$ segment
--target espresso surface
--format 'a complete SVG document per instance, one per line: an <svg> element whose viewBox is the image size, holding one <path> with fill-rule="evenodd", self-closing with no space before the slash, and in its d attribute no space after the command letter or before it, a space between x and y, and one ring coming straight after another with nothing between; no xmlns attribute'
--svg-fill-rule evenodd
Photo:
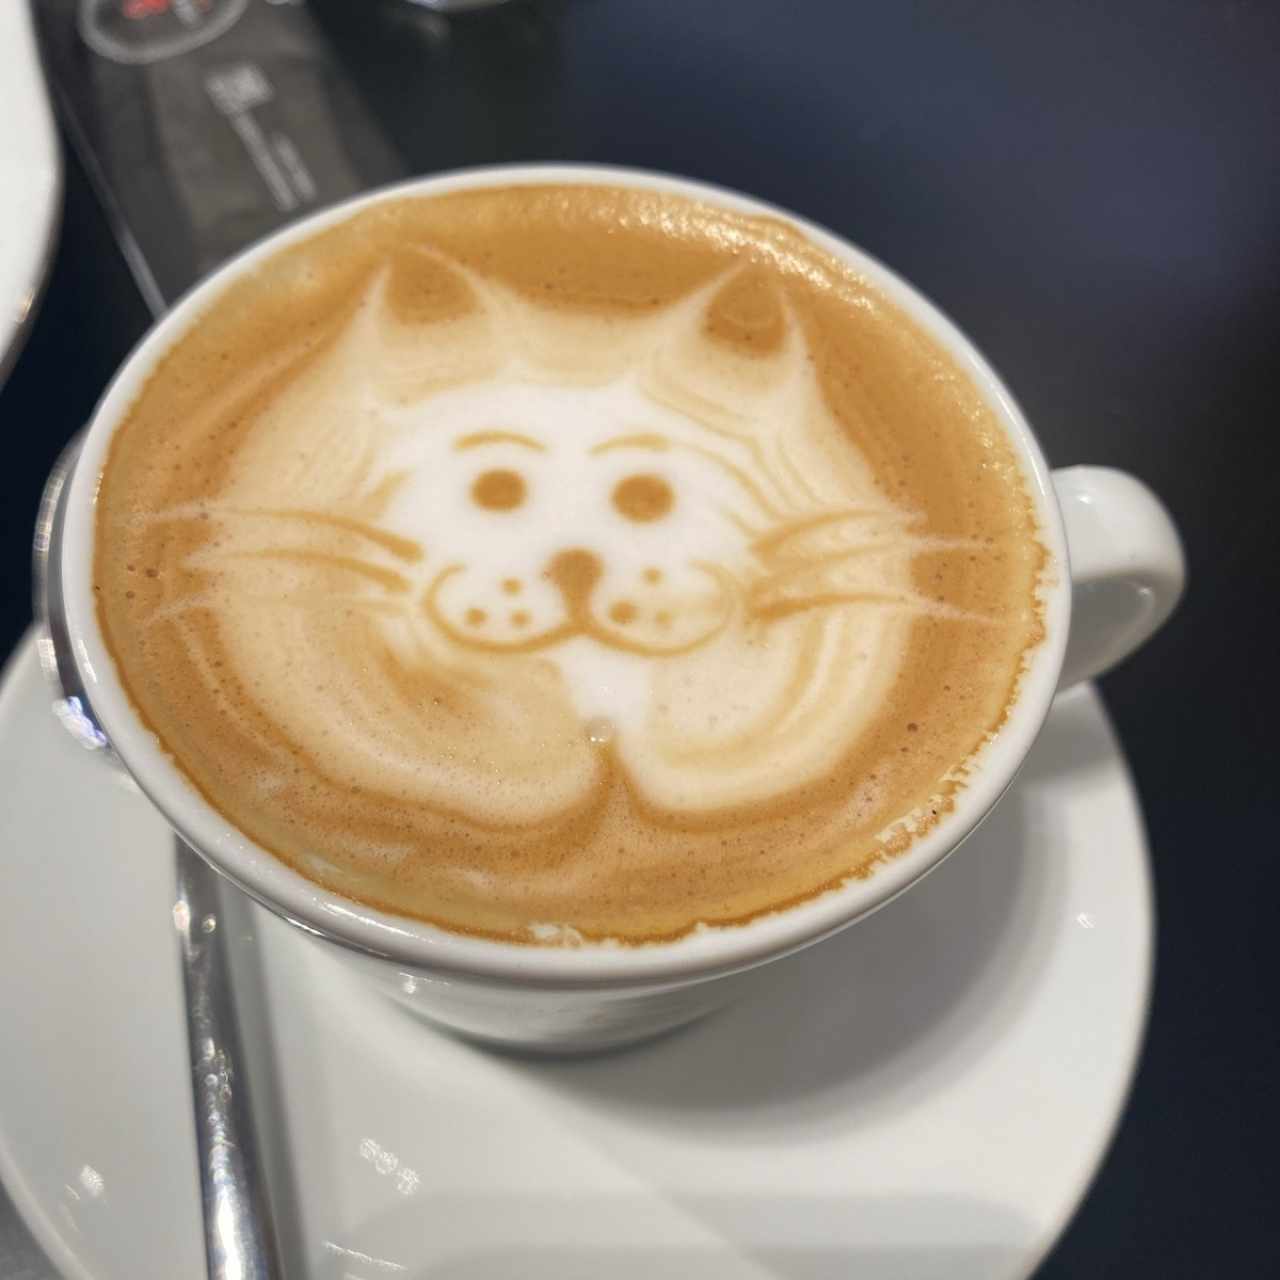
<svg viewBox="0 0 1280 1280"><path fill-rule="evenodd" d="M100 480L94 582L105 637L136 708L196 787L239 828L304 874L351 898L458 930L537 943L608 937L637 943L753 916L873 871L947 812L971 758L1001 723L1041 627L1037 591L1045 556L1016 456L979 392L942 349L854 273L786 225L656 193L603 187L521 186L384 202L276 256L225 290L164 357L118 430Z"/></svg>

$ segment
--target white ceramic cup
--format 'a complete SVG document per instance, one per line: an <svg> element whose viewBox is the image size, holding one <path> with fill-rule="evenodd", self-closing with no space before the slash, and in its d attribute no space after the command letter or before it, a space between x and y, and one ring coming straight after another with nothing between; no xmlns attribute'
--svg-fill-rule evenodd
<svg viewBox="0 0 1280 1280"><path fill-rule="evenodd" d="M952 853L997 802L1029 750L1059 688L1097 674L1122 659L1165 621L1182 591L1184 557L1166 509L1138 480L1114 471L1080 466L1052 474L1014 399L966 337L914 289L850 244L785 212L735 193L673 177L621 169L548 165L478 169L420 179L355 199L288 228L231 261L185 297L151 330L123 366L96 409L69 487L60 564L68 633L89 699L121 762L179 834L219 871L267 908L330 944L388 993L438 1023L490 1043L543 1052L585 1052L631 1043L687 1022L731 999L759 965L824 938L884 905ZM469 937L369 908L319 887L249 840L201 797L138 719L119 681L98 624L92 590L95 492L112 433L159 359L228 285L265 257L382 199L515 183L608 183L675 193L732 209L781 217L858 271L944 345L984 393L1019 455L1051 559L1045 596L1046 637L1032 658L1016 703L1001 730L982 752L953 812L875 875L742 925L702 930L676 941L640 946L537 947Z"/></svg>

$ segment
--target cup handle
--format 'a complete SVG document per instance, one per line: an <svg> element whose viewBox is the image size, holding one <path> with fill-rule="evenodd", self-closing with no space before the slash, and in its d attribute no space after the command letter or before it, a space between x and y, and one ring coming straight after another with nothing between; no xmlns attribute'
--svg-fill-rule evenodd
<svg viewBox="0 0 1280 1280"><path fill-rule="evenodd" d="M1101 675L1143 644L1169 618L1182 594L1185 580L1185 563L1181 541L1167 509L1146 485L1125 472L1101 467L1077 466L1053 471L1052 478L1065 525L1072 587L1072 618L1059 689Z"/></svg>

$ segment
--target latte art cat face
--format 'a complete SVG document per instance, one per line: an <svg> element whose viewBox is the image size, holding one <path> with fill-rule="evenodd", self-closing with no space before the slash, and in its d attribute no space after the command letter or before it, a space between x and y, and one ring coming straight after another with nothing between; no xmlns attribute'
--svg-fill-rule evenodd
<svg viewBox="0 0 1280 1280"><path fill-rule="evenodd" d="M397 528L420 528L422 545L440 548L446 561L432 577L422 601L426 618L458 645L492 653L545 651L573 637L586 637L605 647L642 657L674 656L712 639L732 617L734 583L724 566L742 561L748 548L734 514L746 496L720 461L680 441L697 428L624 387L564 388L515 383L507 387L450 393L422 407L423 435L401 453L407 468L431 471L431 486L407 484L386 515ZM471 431L474 422L515 422L517 429Z"/></svg>
<svg viewBox="0 0 1280 1280"><path fill-rule="evenodd" d="M393 236L375 215L342 257L296 251L276 272L302 313L328 267L345 287L312 312L317 334L242 353L243 372L211 392L171 448L145 447L147 412L107 466L101 555L105 621L136 699L195 782L244 829L307 873L355 896L457 927L520 937L603 935L639 940L762 909L872 865L946 804L968 750L989 730L1038 625L1033 592L1040 557L1017 467L959 376L895 314L879 316L917 403L888 410L872 395L853 411L830 375L832 294L850 286L833 263L773 225L708 213L686 242L641 226L640 248L662 271L640 303L603 268L589 305L549 305L513 268L479 267L495 214L480 194L476 233L447 201L406 203ZM506 231L529 230L551 293L600 231L598 204L539 232L536 188ZM965 504L950 486L908 485L886 457L897 450L943 472L976 468L989 483ZM207 701L208 727L188 734L180 717L193 698ZM162 410L165 378L182 374L183 348L147 391ZM724 252L725 231L755 234L754 253ZM930 413L948 409L947 426L929 459ZM840 324L858 320L855 299L835 299ZM830 279L811 297L816 267Z"/></svg>
<svg viewBox="0 0 1280 1280"><path fill-rule="evenodd" d="M913 614L957 612L912 588L912 554L923 548L980 551L977 541L914 537L914 514L879 495L865 463L816 394L804 345L772 283L734 272L610 339L626 357L598 384L562 372L582 355L582 335L566 335L559 350L529 304L465 273L456 263L424 255L416 267L471 304L460 312L467 334L443 345L483 374L405 394L402 362L417 344L388 306L386 276L376 277L332 353L275 401L252 456L205 511L218 521L219 541L192 561L219 576L227 621L244 601L256 630L267 611L324 612L338 602L365 615L406 669L437 680L462 698L477 680L513 708L524 704L533 664L564 700L564 715L608 739L636 792L663 808L704 810L785 793L830 767L877 700L869 690L893 678L901 628ZM415 773L421 795L489 819L488 771L519 749L496 723L475 770L420 760L411 747L396 764ZM316 712L294 672L311 681L333 663L306 633L276 657L242 655L269 679L272 714L301 738ZM755 310L768 316L771 347L745 358L717 349L706 337L715 311L751 285ZM506 785L521 822L542 821L564 806L569 778L588 794L598 774L577 744L557 785L549 789L540 772ZM342 749L383 765L393 747L380 726L364 716ZM537 713L531 705L506 730L526 738ZM512 334L540 333L536 350L514 345ZM329 684L350 688L353 675L338 668Z"/></svg>

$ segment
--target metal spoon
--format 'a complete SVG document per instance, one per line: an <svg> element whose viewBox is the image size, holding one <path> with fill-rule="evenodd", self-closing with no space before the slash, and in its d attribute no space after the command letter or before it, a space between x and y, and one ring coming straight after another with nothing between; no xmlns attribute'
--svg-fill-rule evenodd
<svg viewBox="0 0 1280 1280"><path fill-rule="evenodd" d="M220 928L219 877L181 839L174 837L177 895L173 914L180 945L209 1280L278 1280L284 1273L253 1126L248 1077L244 1071L224 930ZM121 769L96 718L71 653L62 591L60 550L65 511L65 490L82 442L78 436L64 450L47 481L40 505L33 550L34 598L40 661L56 693L54 713L80 743Z"/></svg>

